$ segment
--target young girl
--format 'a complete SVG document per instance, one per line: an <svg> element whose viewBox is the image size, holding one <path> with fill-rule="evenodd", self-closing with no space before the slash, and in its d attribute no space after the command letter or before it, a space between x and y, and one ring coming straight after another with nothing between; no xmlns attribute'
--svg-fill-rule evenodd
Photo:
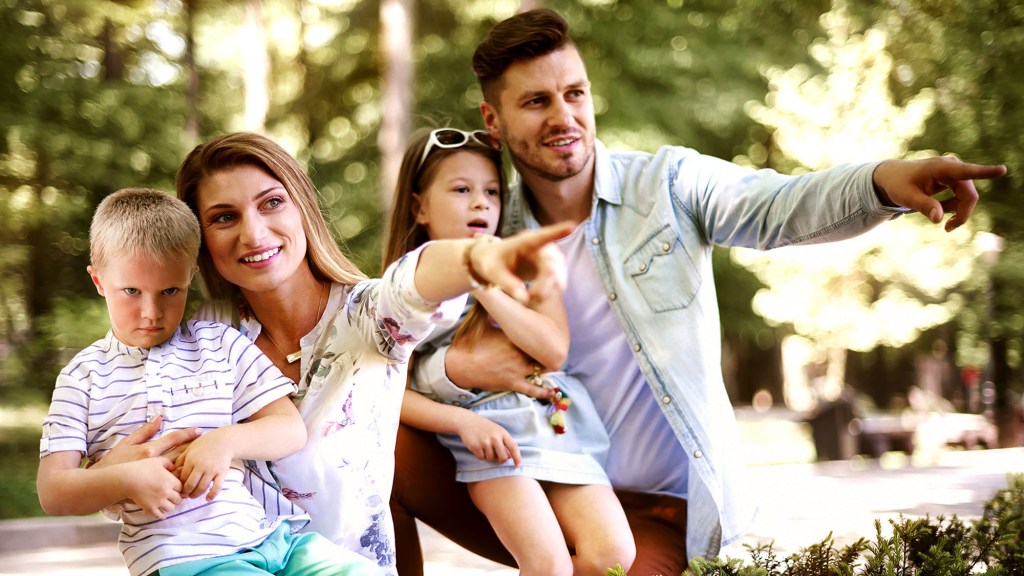
<svg viewBox="0 0 1024 576"><path fill-rule="evenodd" d="M431 336L431 344L440 345L465 337L471 342L490 330L498 330L536 362L532 382L552 389L553 400L546 401L511 392L470 394L459 406L437 403L412 390L406 392L400 420L406 424L435 433L455 457L458 481L467 483L473 501L484 514L525 575L598 574L618 563L628 570L636 551L628 523L601 465L609 442L600 419L579 381L558 371L568 354L569 336L565 309L560 295L523 304L496 288L479 285L470 293L474 299L457 327ZM400 171L385 257L385 266L409 250L433 240L476 238L463 255L467 262L478 244L496 241L505 187L499 144L483 131L467 132L443 127L415 138L406 153ZM416 389L414 373L409 386Z"/></svg>

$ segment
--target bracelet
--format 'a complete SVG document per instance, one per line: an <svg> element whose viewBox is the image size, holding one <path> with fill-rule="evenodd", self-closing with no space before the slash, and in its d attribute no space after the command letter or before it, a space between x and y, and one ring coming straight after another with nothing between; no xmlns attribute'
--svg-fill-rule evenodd
<svg viewBox="0 0 1024 576"><path fill-rule="evenodd" d="M466 268L471 290L483 289L488 290L497 286L492 282L483 279L475 269L471 257L473 249L481 242L490 243L501 241L497 237L488 235L477 235L465 246L462 257L463 263Z"/></svg>

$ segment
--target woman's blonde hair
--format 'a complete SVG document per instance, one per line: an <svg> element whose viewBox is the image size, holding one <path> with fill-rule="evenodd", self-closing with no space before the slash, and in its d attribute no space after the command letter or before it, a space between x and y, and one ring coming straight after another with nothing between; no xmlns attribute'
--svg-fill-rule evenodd
<svg viewBox="0 0 1024 576"><path fill-rule="evenodd" d="M195 147L184 160L176 175L176 192L199 218L198 189L203 179L219 172L241 166L251 166L262 170L280 182L285 188L300 212L308 247L306 257L313 275L319 280L350 285L367 278L343 253L334 240L320 207L316 188L298 161L273 140L255 133L237 132L219 136ZM199 264L203 287L209 299L236 301L242 296L237 287L224 279L216 270L205 243L200 247Z"/></svg>
<svg viewBox="0 0 1024 576"><path fill-rule="evenodd" d="M116 191L104 198L97 208L90 225L90 264L100 271L111 262L121 257L139 255L156 258L161 261L175 257L187 259L191 266L195 264L201 241L200 227L196 216L184 203L168 193L146 188L127 188Z"/></svg>
<svg viewBox="0 0 1024 576"><path fill-rule="evenodd" d="M382 259L382 270L403 255L430 240L425 227L417 222L415 210L416 204L415 195L422 195L437 175L439 165L442 160L459 152L472 152L482 156L494 163L499 179L499 207L503 203L507 193L507 183L503 166L501 149L486 145L469 136L466 143L456 147L434 146L424 159L423 153L431 137L432 129L424 128L414 133L403 157L392 202L392 211ZM477 303L471 309L460 325L455 338L469 338L472 343L486 328L488 317L487 311ZM501 229L502 217L500 213L497 229Z"/></svg>

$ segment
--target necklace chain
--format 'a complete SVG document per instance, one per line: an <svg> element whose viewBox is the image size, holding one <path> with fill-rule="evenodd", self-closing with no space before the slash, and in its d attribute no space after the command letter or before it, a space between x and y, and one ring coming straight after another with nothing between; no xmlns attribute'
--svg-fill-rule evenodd
<svg viewBox="0 0 1024 576"><path fill-rule="evenodd" d="M270 341L274 346L282 355L288 364L292 364L301 358L301 348L290 354L286 354L280 346L276 342L270 334L269 330L263 329L261 334L265 334ZM317 310L317 321L318 323L322 314L321 307L327 284L322 284L318 301Z"/></svg>

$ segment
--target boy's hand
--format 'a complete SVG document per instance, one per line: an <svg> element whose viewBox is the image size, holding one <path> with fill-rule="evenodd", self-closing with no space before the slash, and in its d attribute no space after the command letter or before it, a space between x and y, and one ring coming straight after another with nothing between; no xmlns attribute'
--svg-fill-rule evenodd
<svg viewBox="0 0 1024 576"><path fill-rule="evenodd" d="M476 457L481 460L502 463L511 458L515 466L519 467L521 463L521 455L518 446L506 429L499 425L481 416L468 411L459 426L458 433L467 449Z"/></svg>
<svg viewBox="0 0 1024 576"><path fill-rule="evenodd" d="M125 463L124 479L128 484L127 491L131 500L150 514L160 519L165 518L167 513L173 510L182 500L180 492L183 485L173 473L174 467L167 458L155 457Z"/></svg>
<svg viewBox="0 0 1024 576"><path fill-rule="evenodd" d="M209 489L205 500L211 501L216 497L220 490L233 458L234 450L229 438L229 427L209 431L196 439L179 454L174 462L177 473L182 482L181 494L192 499L198 497Z"/></svg>

